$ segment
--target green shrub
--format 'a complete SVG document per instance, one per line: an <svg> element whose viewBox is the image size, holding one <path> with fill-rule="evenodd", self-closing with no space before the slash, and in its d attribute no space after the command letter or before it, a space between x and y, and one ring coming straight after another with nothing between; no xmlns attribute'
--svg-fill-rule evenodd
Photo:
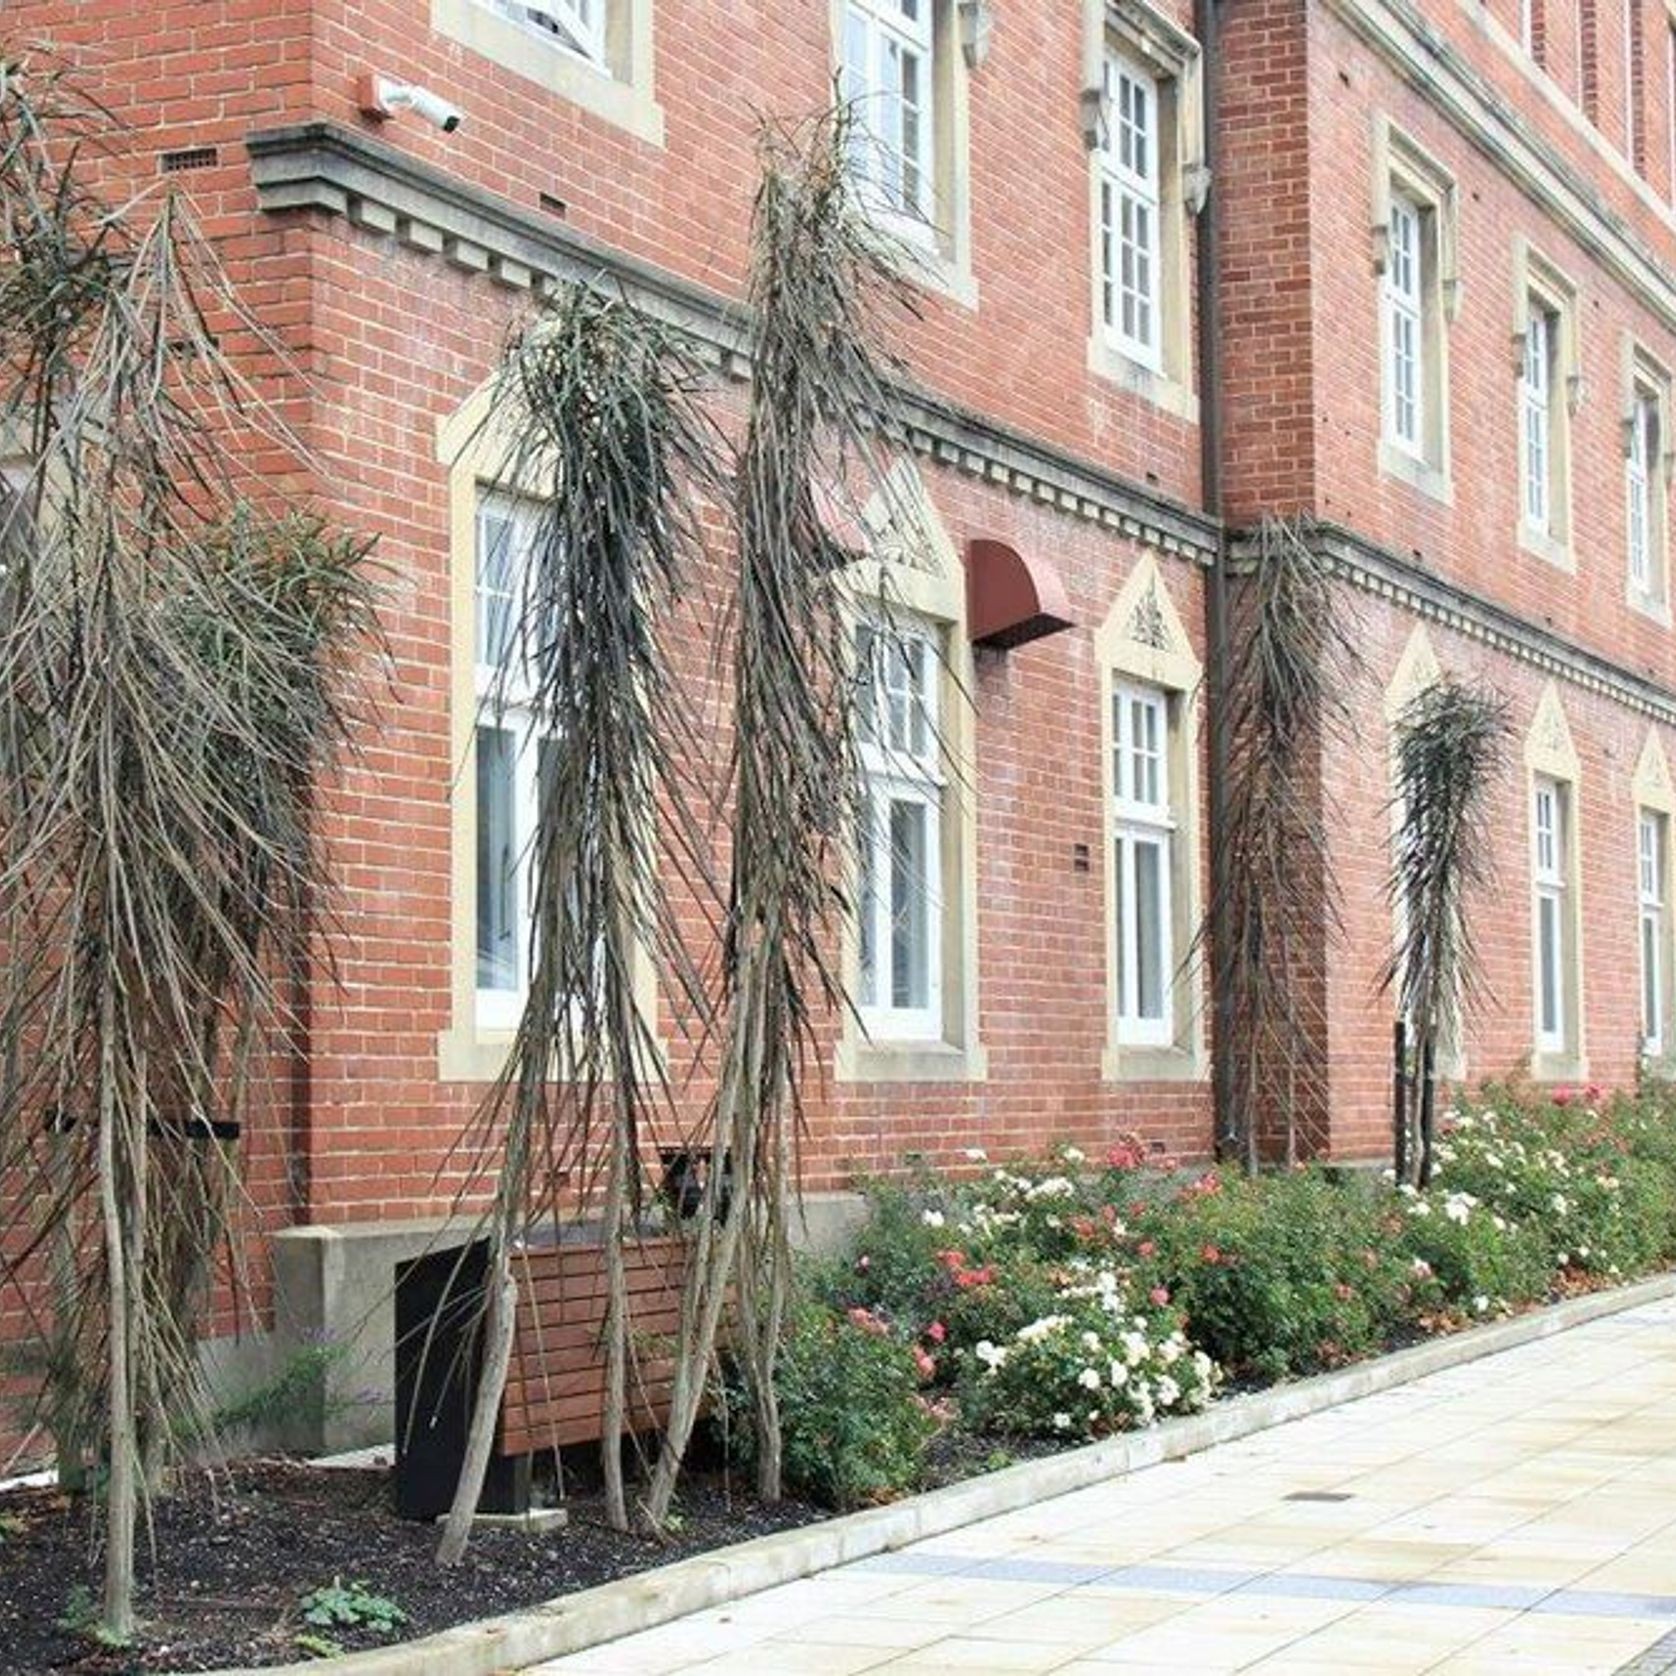
<svg viewBox="0 0 1676 1676"><path fill-rule="evenodd" d="M1421 1311L1444 1310L1471 1317L1495 1313L1544 1295L1553 1272L1553 1261L1539 1225L1511 1221L1469 1193L1440 1182L1423 1194L1404 1189L1400 1243L1414 1270L1416 1295Z"/></svg>
<svg viewBox="0 0 1676 1676"><path fill-rule="evenodd" d="M1084 1439L1152 1423L1160 1417L1202 1409L1214 1390L1218 1374L1208 1356L1192 1349L1173 1317L1132 1311L1113 1270L1103 1270L1089 1284L1065 1290L1058 1311L1028 1323L1000 1343L981 1341L970 1354L962 1390L965 1414L976 1429L1004 1435Z"/></svg>
<svg viewBox="0 0 1676 1676"><path fill-rule="evenodd" d="M1407 1274L1380 1226L1380 1197L1359 1181L1338 1182L1311 1168L1247 1180L1210 1173L1143 1212L1133 1228L1144 1273L1184 1314L1191 1339L1232 1373L1268 1380L1309 1372L1367 1354L1392 1337L1408 1301Z"/></svg>
<svg viewBox="0 0 1676 1676"><path fill-rule="evenodd" d="M777 1388L781 1417L784 1475L787 1488L839 1511L885 1500L916 1488L923 1478L926 1446L939 1427L931 1406L921 1393L914 1353L879 1316L860 1308L842 1314L807 1302L794 1309L779 1359ZM741 1456L749 1462L754 1449L748 1406L735 1392L733 1433Z"/></svg>

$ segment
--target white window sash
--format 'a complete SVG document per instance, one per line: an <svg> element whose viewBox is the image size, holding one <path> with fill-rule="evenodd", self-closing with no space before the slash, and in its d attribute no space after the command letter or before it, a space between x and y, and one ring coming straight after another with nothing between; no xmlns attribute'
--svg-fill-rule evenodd
<svg viewBox="0 0 1676 1676"><path fill-rule="evenodd" d="M1638 890L1642 1028L1643 1050L1654 1058L1663 1055L1668 926L1664 890L1665 823L1661 816L1643 813L1638 820Z"/></svg>
<svg viewBox="0 0 1676 1676"><path fill-rule="evenodd" d="M872 885L870 902L864 900L860 910L871 915L868 937L872 950L871 995L864 989L857 1009L870 1038L885 1041L937 1041L943 1037L942 975L941 798L925 781L880 777L869 781L870 826L861 839L868 845ZM906 805L923 810L925 878L920 884L910 880L906 888L921 890L920 911L926 940L923 952L925 992L921 1005L900 1005L894 1000L898 977L893 922L898 871L906 861L895 853L890 819L893 805Z"/></svg>
<svg viewBox="0 0 1676 1676"><path fill-rule="evenodd" d="M843 16L842 84L845 97L854 103L859 126L850 158L850 168L870 209L909 237L924 238L934 228L936 203L935 48L931 0L918 0L918 18L906 16L899 0L846 0ZM912 62L916 99L911 105L903 96L901 68Z"/></svg>
<svg viewBox="0 0 1676 1676"><path fill-rule="evenodd" d="M863 889L857 912L868 921L858 929L864 949L871 947L871 970L863 970L857 1009L868 1036L883 1041L938 1041L944 1036L942 950L945 903L942 844L942 807L945 791L940 732L939 661L931 633L874 622L862 625L857 636L866 642L873 667L859 672L869 688L864 700L868 722L858 752L870 816L858 837L871 887L871 900ZM892 931L894 886L905 859L896 855L890 830L893 803L923 809L925 879L918 885L924 936L925 993L920 1005L899 1005L894 1001L898 973ZM897 690L892 681L901 671L894 651L906 647L913 661L913 676ZM900 729L891 703L894 696L900 703Z"/></svg>
<svg viewBox="0 0 1676 1676"><path fill-rule="evenodd" d="M1571 934L1568 918L1567 854L1569 842L1566 813L1558 783L1539 780L1533 791L1532 860L1533 864L1535 1004L1537 1042L1540 1052L1562 1052L1568 1045L1566 975Z"/></svg>
<svg viewBox="0 0 1676 1676"><path fill-rule="evenodd" d="M1103 70L1111 115L1099 154L1100 237L1102 328L1108 341L1126 355L1156 370L1161 362L1162 331L1161 212L1161 103L1159 81L1121 55L1108 54Z"/></svg>
<svg viewBox="0 0 1676 1676"><path fill-rule="evenodd" d="M478 958L477 937L473 941L476 1018L479 1028L502 1030L516 1027L528 990L534 874L533 842L539 810L540 742L527 701L530 695L517 628L523 609L524 576L533 543L535 509L501 494L481 493L475 523L474 584L474 619L476 728L503 731L511 736L512 768L512 841L517 855L513 865L519 903L512 928L515 964L512 987L487 987L478 980L475 964ZM478 575L491 521L508 524L513 551L504 589L510 657L516 661L504 680L498 666L482 657L481 584Z"/></svg>
<svg viewBox="0 0 1676 1676"><path fill-rule="evenodd" d="M1631 426L1631 444L1626 466L1628 513L1628 556L1630 580L1637 590L1644 594L1650 591L1650 552L1651 504L1648 465L1648 406L1646 397L1637 393Z"/></svg>
<svg viewBox="0 0 1676 1676"><path fill-rule="evenodd" d="M598 67L606 62L605 11L609 0L478 0L488 9L508 19L538 38Z"/></svg>
<svg viewBox="0 0 1676 1676"><path fill-rule="evenodd" d="M1524 437L1524 512L1527 525L1547 533L1552 521L1552 383L1554 332L1554 318L1533 300L1529 310L1521 390Z"/></svg>
<svg viewBox="0 0 1676 1676"><path fill-rule="evenodd" d="M1174 899L1175 821L1170 801L1172 740L1167 696L1156 690L1115 683L1112 689L1113 862L1116 896L1115 913L1117 1041L1126 1046L1170 1046L1175 1039ZM1144 948L1141 880L1143 851L1156 856L1155 947ZM1142 971L1149 963L1153 966L1157 996L1156 1011L1144 1011ZM1137 711L1144 720L1137 733Z"/></svg>
<svg viewBox="0 0 1676 1676"><path fill-rule="evenodd" d="M1393 195L1390 206L1390 246L1385 285L1387 350L1386 383L1386 432L1393 443L1419 458L1425 451L1425 400L1424 219L1418 206L1399 195Z"/></svg>

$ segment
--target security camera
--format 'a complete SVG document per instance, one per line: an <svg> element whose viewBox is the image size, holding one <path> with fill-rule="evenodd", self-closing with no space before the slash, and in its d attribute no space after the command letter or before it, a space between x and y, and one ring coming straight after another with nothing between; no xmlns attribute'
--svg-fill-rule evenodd
<svg viewBox="0 0 1676 1676"><path fill-rule="evenodd" d="M415 84L399 83L382 76L362 77L359 102L363 114L383 120L402 110L410 110L445 133L452 133L460 127L464 117L460 109L429 89Z"/></svg>

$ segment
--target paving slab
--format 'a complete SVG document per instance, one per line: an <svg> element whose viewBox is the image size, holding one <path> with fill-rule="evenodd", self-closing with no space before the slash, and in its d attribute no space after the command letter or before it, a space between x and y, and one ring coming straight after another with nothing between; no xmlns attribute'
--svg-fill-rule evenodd
<svg viewBox="0 0 1676 1676"><path fill-rule="evenodd" d="M1675 1299L1587 1323L1335 1408L1013 1511L529 1669L526 1676L676 1676L677 1672L826 1673L945 1671L1110 1676L1123 1672L1401 1673L1554 1672L1663 1676L1676 1672L1676 1316Z"/></svg>

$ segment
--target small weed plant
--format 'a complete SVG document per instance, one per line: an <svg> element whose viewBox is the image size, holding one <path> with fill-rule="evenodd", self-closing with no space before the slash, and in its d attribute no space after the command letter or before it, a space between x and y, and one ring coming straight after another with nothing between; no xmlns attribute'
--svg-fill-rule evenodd
<svg viewBox="0 0 1676 1676"><path fill-rule="evenodd" d="M299 1606L304 1622L321 1629L363 1630L379 1636L389 1636L407 1622L407 1615L393 1599L372 1592L365 1581L356 1580L346 1584L335 1578L332 1584L315 1589L302 1597Z"/></svg>

